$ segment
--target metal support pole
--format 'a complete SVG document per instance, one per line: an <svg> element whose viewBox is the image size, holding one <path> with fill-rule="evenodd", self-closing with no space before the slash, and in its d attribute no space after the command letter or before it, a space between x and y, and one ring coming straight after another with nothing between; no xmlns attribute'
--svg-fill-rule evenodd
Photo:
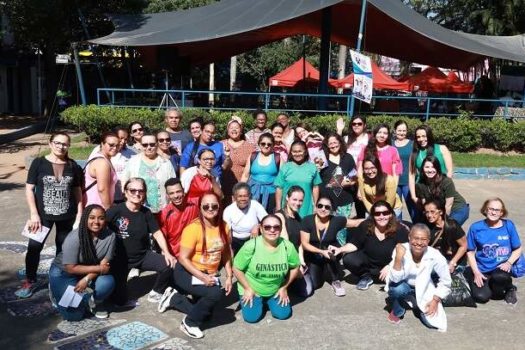
<svg viewBox="0 0 525 350"><path fill-rule="evenodd" d="M75 43L71 46L73 46L74 62L76 70L77 79L80 91L82 105L85 106L87 105L84 87L82 74L80 66L78 51L77 44Z"/></svg>
<svg viewBox="0 0 525 350"><path fill-rule="evenodd" d="M431 102L431 98L427 98L426 108L425 121L428 122L430 111Z"/></svg>
<svg viewBox="0 0 525 350"><path fill-rule="evenodd" d="M329 66L330 48L331 28L332 30L331 6L322 10L322 22L321 43L320 66L319 94L328 94L328 82ZM327 97L320 97L318 107L319 110L326 110L327 101Z"/></svg>
<svg viewBox="0 0 525 350"><path fill-rule="evenodd" d="M362 0L361 9L360 21L359 30L356 47L356 51L360 53L361 49L363 34L365 21L366 11L367 0ZM352 93L352 95L350 103L350 110L349 117L352 117L354 114L355 98Z"/></svg>

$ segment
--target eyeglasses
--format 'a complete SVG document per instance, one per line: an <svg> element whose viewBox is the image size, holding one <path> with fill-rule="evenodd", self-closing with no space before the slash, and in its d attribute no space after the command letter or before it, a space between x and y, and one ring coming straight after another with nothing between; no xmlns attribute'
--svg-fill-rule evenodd
<svg viewBox="0 0 525 350"><path fill-rule="evenodd" d="M57 141L52 141L52 144L57 147L68 148L70 147L70 145L66 143L64 143Z"/></svg>
<svg viewBox="0 0 525 350"><path fill-rule="evenodd" d="M169 138L159 138L158 141L160 143L167 143L171 142L171 139Z"/></svg>
<svg viewBox="0 0 525 350"><path fill-rule="evenodd" d="M498 213L502 212L502 209L496 208L487 207L487 211L492 211L490 212Z"/></svg>
<svg viewBox="0 0 525 350"><path fill-rule="evenodd" d="M141 195L145 193L144 189L130 189L132 188L128 189L128 193L129 192L134 195L140 194Z"/></svg>
<svg viewBox="0 0 525 350"><path fill-rule="evenodd" d="M280 231L281 229L281 225L263 225L263 229L266 231Z"/></svg>
<svg viewBox="0 0 525 350"><path fill-rule="evenodd" d="M373 216L378 217L383 216L387 216L391 215L391 212L387 211L375 211L373 214Z"/></svg>
<svg viewBox="0 0 525 350"><path fill-rule="evenodd" d="M106 145L110 148L116 148L118 147L118 143L114 144L110 143L106 143Z"/></svg>
<svg viewBox="0 0 525 350"><path fill-rule="evenodd" d="M213 211L218 210L219 206L219 204L216 203L212 204L205 204L200 207L205 211Z"/></svg>
<svg viewBox="0 0 525 350"><path fill-rule="evenodd" d="M354 126L362 126L363 124L363 122L352 122L351 125Z"/></svg>
<svg viewBox="0 0 525 350"><path fill-rule="evenodd" d="M323 209L323 208L329 211L333 208L329 205L325 205L320 203L315 206L319 209Z"/></svg>
<svg viewBox="0 0 525 350"><path fill-rule="evenodd" d="M132 129L131 132L133 133L140 132L144 130L143 128L138 128L136 129Z"/></svg>
<svg viewBox="0 0 525 350"><path fill-rule="evenodd" d="M145 148L150 147L152 148L157 147L157 143L141 143L141 145Z"/></svg>
<svg viewBox="0 0 525 350"><path fill-rule="evenodd" d="M261 141L260 146L265 147L270 147L274 144L271 143L268 143L262 142Z"/></svg>

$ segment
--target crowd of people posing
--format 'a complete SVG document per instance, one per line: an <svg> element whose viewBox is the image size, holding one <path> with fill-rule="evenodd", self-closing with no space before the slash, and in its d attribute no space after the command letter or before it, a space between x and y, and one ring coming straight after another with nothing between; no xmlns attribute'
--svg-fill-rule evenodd
<svg viewBox="0 0 525 350"><path fill-rule="evenodd" d="M277 320L291 317L290 293L306 299L327 282L337 297L345 296L345 268L355 278L357 290L365 291L374 283L384 284L390 305L389 322L399 323L409 305L419 310L423 324L444 331L448 326L442 303L451 290L451 274L464 273L476 302L484 303L491 299L503 299L512 306L518 301L510 270L522 254L519 237L501 198L487 199L480 210L485 219L473 223L466 234L462 227L470 215L469 205L454 186L452 156L446 146L435 143L430 127L419 125L410 141L405 121L398 120L393 127L382 123L369 132L364 116L352 116L346 136L344 119L337 120L336 131L323 136L301 123L292 129L288 115L280 113L275 124L268 127L265 111L255 112L256 129L244 132L242 119L234 116L227 124L227 139L216 141L213 121L190 120L189 131L181 128L182 112L170 108L165 114L166 129L150 134L140 122L104 134L83 169L67 156L71 139L66 133L54 133L49 140L50 154L33 160L27 177L26 198L31 213L26 227L33 233L55 226L57 255L49 272L50 294L61 315L68 320L79 320L90 314L104 319L113 306L128 304L127 280L145 271L156 271L156 279L146 299L157 304L159 313L173 308L185 314L180 329L193 339L205 336L199 327L211 317L214 306L236 286L243 319L250 323L259 322L267 309ZM15 295L27 299L38 286L37 271L43 243L30 238L26 258L26 279ZM83 299L75 306L60 302L71 287ZM403 206L410 216L403 219Z"/></svg>

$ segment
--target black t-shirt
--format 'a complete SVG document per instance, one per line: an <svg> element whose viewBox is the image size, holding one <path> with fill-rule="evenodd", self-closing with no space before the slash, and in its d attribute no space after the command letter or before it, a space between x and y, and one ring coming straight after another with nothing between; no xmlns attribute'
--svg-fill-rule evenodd
<svg viewBox="0 0 525 350"><path fill-rule="evenodd" d="M71 160L67 161L63 166L63 172L60 181L55 177L52 163L44 157L40 157L33 160L29 169L26 183L35 185L35 195L37 208L40 218L55 221L68 220L74 218L77 212L77 208L73 188L81 186L83 179L82 169L75 161Z"/></svg>
<svg viewBox="0 0 525 350"><path fill-rule="evenodd" d="M330 244L339 248L340 245L337 239L337 233L341 230L346 228L347 218L340 216L331 216L329 226L324 230L319 230L319 236L315 222L315 214L304 217L302 221L302 231L309 233L309 243L315 247L322 249L326 249ZM305 251L305 260L310 261L315 258L316 254Z"/></svg>
<svg viewBox="0 0 525 350"><path fill-rule="evenodd" d="M116 243L122 243L128 260L128 265L132 265L141 261L150 247L150 233L156 232L159 228L158 224L150 210L142 205L140 210L136 212L132 212L127 207L125 202L111 207L106 213L108 225L116 234L118 239ZM121 253L120 249L116 249L118 253Z"/></svg>
<svg viewBox="0 0 525 350"><path fill-rule="evenodd" d="M340 157L340 165L336 164L328 160L328 166L324 168L319 172L322 180L321 189L321 193L329 197L336 207L350 204L354 202L352 194L352 187L341 188L336 186L331 188L325 186L336 181L341 182L343 177L348 175L356 166L354 159L350 154L346 153Z"/></svg>
<svg viewBox="0 0 525 350"><path fill-rule="evenodd" d="M295 247L298 250L301 243L300 238L300 232L302 228L301 217L296 213L295 217L287 217L284 212L284 210L280 210L276 212L283 215L285 219L285 225L289 238L289 240Z"/></svg>
<svg viewBox="0 0 525 350"><path fill-rule="evenodd" d="M431 239L428 246L432 246L437 249L449 260L453 258L459 248L459 244L456 241L465 236L465 233L461 226L453 219L447 219L447 229L443 233L438 239L436 243L433 243L441 230L434 225L428 223L431 233ZM465 254L457 264L466 264L466 256Z"/></svg>
<svg viewBox="0 0 525 350"><path fill-rule="evenodd" d="M397 243L403 243L408 242L408 230L402 225L398 224L398 226L395 234L380 241L375 234L368 234L368 227L373 223L369 220L365 220L356 228L351 230L347 236L347 242L352 244L365 253L368 258L371 265L381 268L389 264L392 258L392 254Z"/></svg>

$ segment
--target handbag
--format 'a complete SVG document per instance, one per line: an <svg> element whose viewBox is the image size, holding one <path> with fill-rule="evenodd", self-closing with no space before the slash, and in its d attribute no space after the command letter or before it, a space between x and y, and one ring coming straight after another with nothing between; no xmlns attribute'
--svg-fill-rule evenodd
<svg viewBox="0 0 525 350"><path fill-rule="evenodd" d="M522 253L517 261L512 265L511 272L512 277L517 278L519 278L525 276L525 257Z"/></svg>
<svg viewBox="0 0 525 350"><path fill-rule="evenodd" d="M461 272L455 271L451 276L451 291L449 295L442 301L443 307L459 307L463 306L470 307L477 307L476 303L472 297L471 292L469 285L464 276Z"/></svg>

